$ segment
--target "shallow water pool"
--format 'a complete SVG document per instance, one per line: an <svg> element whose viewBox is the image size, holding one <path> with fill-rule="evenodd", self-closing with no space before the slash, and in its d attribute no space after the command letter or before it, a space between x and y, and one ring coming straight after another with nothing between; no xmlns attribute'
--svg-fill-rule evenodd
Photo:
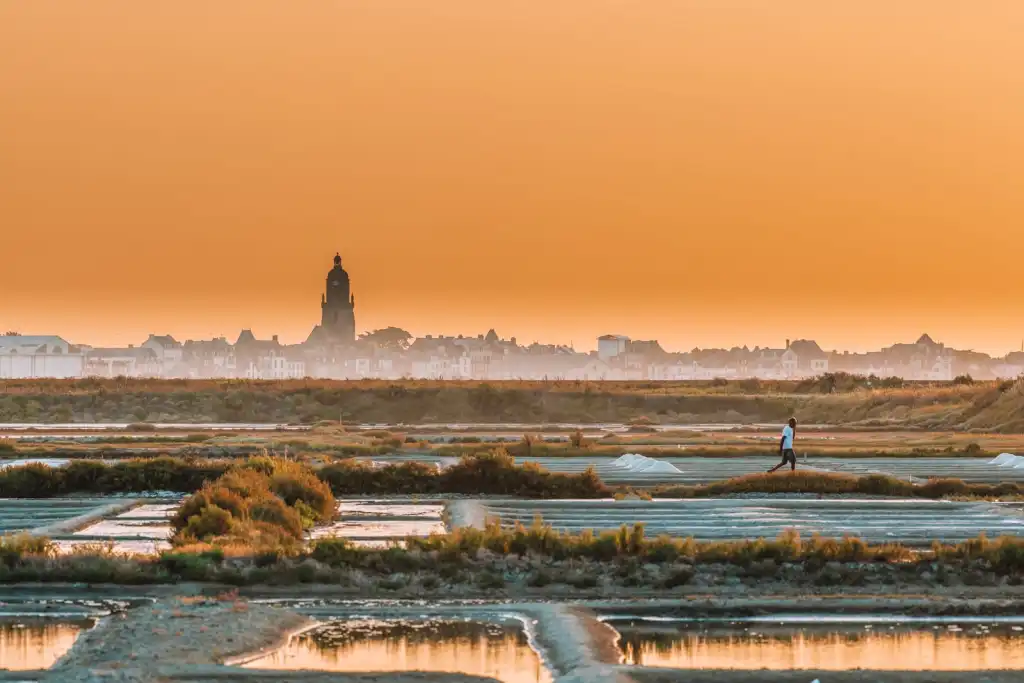
<svg viewBox="0 0 1024 683"><path fill-rule="evenodd" d="M49 668L72 647L79 635L92 626L92 620L61 622L49 620L4 619L0 621L0 669L19 671Z"/></svg>
<svg viewBox="0 0 1024 683"><path fill-rule="evenodd" d="M505 683L550 683L551 677L519 625L450 620L423 621L359 619L331 622L293 638L285 648L245 664L246 668L285 670L315 670L341 672L427 671L457 673L493 677Z"/></svg>
<svg viewBox="0 0 1024 683"><path fill-rule="evenodd" d="M609 623L622 635L620 645L626 664L687 669L853 670L959 671L1007 669L1024 669L1024 626L994 623L932 624L894 623L829 625L748 623L738 622L711 625L690 622L662 623L635 620Z"/></svg>

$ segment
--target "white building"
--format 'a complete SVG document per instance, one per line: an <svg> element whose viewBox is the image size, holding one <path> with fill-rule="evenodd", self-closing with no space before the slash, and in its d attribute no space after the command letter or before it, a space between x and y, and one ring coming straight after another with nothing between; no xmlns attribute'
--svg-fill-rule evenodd
<svg viewBox="0 0 1024 683"><path fill-rule="evenodd" d="M182 345L169 335L156 335L150 334L148 339L140 346L143 348L148 348L154 351L162 368L161 374L165 376L170 375L173 371L183 360L183 350Z"/></svg>
<svg viewBox="0 0 1024 683"><path fill-rule="evenodd" d="M602 360L606 361L625 353L630 341L629 337L621 335L604 335L598 338L598 357Z"/></svg>
<svg viewBox="0 0 1024 683"><path fill-rule="evenodd" d="M89 348L86 353L85 368L83 374L88 376L111 377L152 377L159 376L162 369L155 352L149 348L130 347L124 348Z"/></svg>
<svg viewBox="0 0 1024 683"><path fill-rule="evenodd" d="M70 344L59 336L39 336L5 335L0 337L0 378L9 379L36 378L77 378L83 375L85 360L84 354L81 348Z"/></svg>

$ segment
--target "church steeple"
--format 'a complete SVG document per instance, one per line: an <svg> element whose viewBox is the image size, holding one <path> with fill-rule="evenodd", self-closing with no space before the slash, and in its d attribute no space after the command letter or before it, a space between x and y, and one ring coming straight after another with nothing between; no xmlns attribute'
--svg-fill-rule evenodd
<svg viewBox="0 0 1024 683"><path fill-rule="evenodd" d="M354 297L351 293L349 275L342 267L342 260L339 251L333 259L334 266L328 273L326 279L326 291L322 298L322 318L321 325L324 331L336 342L349 343L355 340L354 307Z"/></svg>

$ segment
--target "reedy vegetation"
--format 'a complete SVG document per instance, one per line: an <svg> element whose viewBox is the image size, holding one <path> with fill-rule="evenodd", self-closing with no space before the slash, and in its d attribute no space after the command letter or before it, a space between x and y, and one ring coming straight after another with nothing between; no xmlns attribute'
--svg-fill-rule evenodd
<svg viewBox="0 0 1024 683"><path fill-rule="evenodd" d="M519 466L503 448L462 457L456 464L442 470L424 463L410 462L379 468L350 458L310 469L306 475L322 481L334 495L486 495L542 499L561 498L606 498L636 491L628 486L613 488L604 484L592 467L580 474L551 473L533 462ZM258 456L244 460L217 460L165 458L140 459L106 463L89 460L74 460L65 467L53 468L39 462L0 470L0 497L42 498L72 494L128 493L154 491L195 492L231 470L265 468L267 462L288 463L296 467L307 467L288 460ZM996 484L968 483L958 479L935 479L919 485L884 475L858 476L800 470L793 473L753 474L697 486L662 486L648 491L658 498L695 498L747 493L795 493L884 495L929 498L959 497L1010 498L1024 496L1024 486L1011 482Z"/></svg>
<svg viewBox="0 0 1024 683"><path fill-rule="evenodd" d="M408 423L441 421L520 422L628 422L644 415L662 423L711 422L778 422L796 413L802 422L841 425L868 425L1011 432L1024 432L1024 390L1020 382L978 382L916 383L839 374L799 381L616 382L532 381L483 382L290 380L286 381L109 379L55 380L8 380L0 383L0 421L53 421L300 422L310 424L323 420Z"/></svg>
<svg viewBox="0 0 1024 683"><path fill-rule="evenodd" d="M237 585L315 583L339 585L369 593L408 588L421 595L452 590L464 595L467 584L487 592L514 583L537 588L560 583L582 590L627 586L671 590L687 585L698 572L706 577L727 575L757 581L781 575L802 585L858 584L870 579L901 583L996 585L1002 581L1017 585L1024 583L1024 540L1008 537L991 540L981 537L955 545L937 543L927 550L913 550L897 544L869 545L857 539L801 538L795 531L786 532L773 540L704 543L690 538L646 537L642 525L599 534L561 534L540 523L505 530L493 523L483 530L463 529L453 533L406 541L406 547L360 548L342 539L322 539L307 547L256 548L235 543L196 543L154 556L127 557L96 546L61 555L49 540L22 536L0 538L0 582L51 581L134 584L203 581Z"/></svg>

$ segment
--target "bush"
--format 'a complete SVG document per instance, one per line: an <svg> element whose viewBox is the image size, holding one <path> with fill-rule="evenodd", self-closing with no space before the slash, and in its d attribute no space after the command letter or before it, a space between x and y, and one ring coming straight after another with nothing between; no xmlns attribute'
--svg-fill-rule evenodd
<svg viewBox="0 0 1024 683"><path fill-rule="evenodd" d="M210 575L214 567L214 562L207 554L199 554L167 552L160 555L159 565L165 569L176 578L188 581L205 581L210 579Z"/></svg>
<svg viewBox="0 0 1024 683"><path fill-rule="evenodd" d="M181 536L201 541L205 541L220 537L226 536L233 530L234 520L230 512L212 504L208 504L197 514L191 516L181 531Z"/></svg>
<svg viewBox="0 0 1024 683"><path fill-rule="evenodd" d="M961 496L969 494L971 490L970 484L958 479L943 478L939 479L930 479L923 485L917 487L919 492L923 497L932 498L940 498L950 496Z"/></svg>
<svg viewBox="0 0 1024 683"><path fill-rule="evenodd" d="M855 488L857 493L869 495L904 496L914 496L915 492L913 484L893 477L879 474L870 474L858 479Z"/></svg>
<svg viewBox="0 0 1024 683"><path fill-rule="evenodd" d="M295 552L306 527L333 518L335 511L335 502L327 484L317 478L308 467L294 462L271 458L255 458L246 463L231 469L184 501L172 520L172 526L177 532L172 540L178 545L196 540L245 545L265 551L276 550Z"/></svg>
<svg viewBox="0 0 1024 683"><path fill-rule="evenodd" d="M13 566L27 556L49 557L55 554L57 548L49 539L23 534L4 536L0 537L0 562L6 566Z"/></svg>
<svg viewBox="0 0 1024 683"><path fill-rule="evenodd" d="M522 466L516 465L513 457L502 447L494 450L464 457L456 464L440 472L434 467L423 463L413 462L379 468L375 468L364 462L345 460L321 468L317 473L320 478L328 483L336 495L368 494L379 493L412 495L453 494L502 495L536 498L597 498L611 495L611 490L602 483L593 469L577 475L551 473L533 463Z"/></svg>
<svg viewBox="0 0 1024 683"><path fill-rule="evenodd" d="M278 527L284 532L297 539L302 539L304 527L303 521L298 511L279 498L271 496L254 501L249 507L249 517L252 521L266 523Z"/></svg>
<svg viewBox="0 0 1024 683"><path fill-rule="evenodd" d="M41 463L29 463L21 466L6 468L0 472L0 495L7 497L49 497L60 495L63 491L63 482L61 476L55 476L55 469Z"/></svg>
<svg viewBox="0 0 1024 683"><path fill-rule="evenodd" d="M173 529L178 530L184 529L193 516L200 515L204 509L211 505L227 512L236 519L244 519L248 508L248 503L243 497L219 483L215 485L208 485L198 492L184 501L171 519L171 525Z"/></svg>
<svg viewBox="0 0 1024 683"><path fill-rule="evenodd" d="M336 516L337 504L329 485L317 477L310 469L300 466L292 466L278 471L271 477L269 484L272 492L290 506L302 505L302 510L308 513L314 523L320 523L332 520Z"/></svg>
<svg viewBox="0 0 1024 683"><path fill-rule="evenodd" d="M315 541L309 554L314 560L333 567L340 567L352 565L359 552L351 542L343 538L327 538Z"/></svg>

